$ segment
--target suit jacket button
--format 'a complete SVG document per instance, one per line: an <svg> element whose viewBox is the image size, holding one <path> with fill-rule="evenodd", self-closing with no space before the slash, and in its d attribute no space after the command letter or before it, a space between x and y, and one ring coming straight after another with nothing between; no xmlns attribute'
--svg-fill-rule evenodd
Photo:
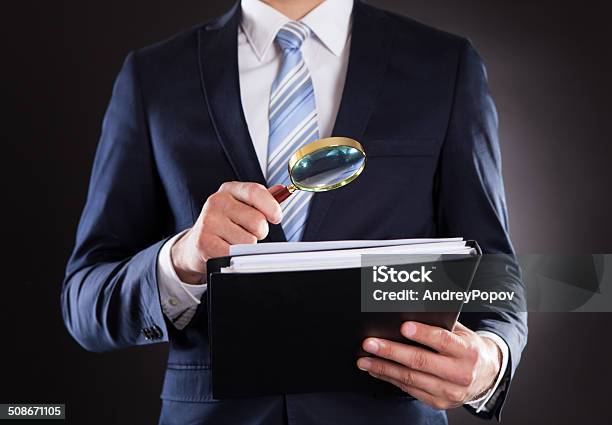
<svg viewBox="0 0 612 425"><path fill-rule="evenodd" d="M155 339L161 339L163 335L163 333L161 329L156 325L153 325L151 328L152 334L152 338Z"/></svg>

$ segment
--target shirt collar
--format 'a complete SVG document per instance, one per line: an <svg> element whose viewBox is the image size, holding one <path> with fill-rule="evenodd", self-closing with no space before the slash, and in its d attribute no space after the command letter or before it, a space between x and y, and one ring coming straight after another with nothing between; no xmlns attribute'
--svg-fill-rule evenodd
<svg viewBox="0 0 612 425"><path fill-rule="evenodd" d="M351 14L353 6L353 0L326 0L301 19L312 31L316 36L334 55L339 56L346 45L351 25ZM241 0L241 26L250 44L254 50L259 60L263 61L278 32L290 19L272 7L260 0Z"/></svg>

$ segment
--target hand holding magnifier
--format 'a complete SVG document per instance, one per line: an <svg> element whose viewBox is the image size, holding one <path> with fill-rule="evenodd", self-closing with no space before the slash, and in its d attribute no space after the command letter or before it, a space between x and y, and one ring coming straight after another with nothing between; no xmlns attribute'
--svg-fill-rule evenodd
<svg viewBox="0 0 612 425"><path fill-rule="evenodd" d="M366 165L366 155L362 146L355 140L343 137L332 137L317 140L300 148L290 157L288 165L288 173L292 184L285 186L281 186L271 192L275 199L280 203L287 199L296 189L314 192L323 192L341 187L351 182L360 175Z"/></svg>

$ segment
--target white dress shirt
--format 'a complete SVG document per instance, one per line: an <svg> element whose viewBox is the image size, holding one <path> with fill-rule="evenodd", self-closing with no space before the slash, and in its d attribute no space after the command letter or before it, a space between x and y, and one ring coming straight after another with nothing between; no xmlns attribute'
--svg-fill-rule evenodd
<svg viewBox="0 0 612 425"><path fill-rule="evenodd" d="M241 101L247 125L262 172L266 172L269 127L268 120L268 102L271 87L281 65L282 51L274 42L277 32L290 19L270 6L258 0L241 0L242 13L238 36L238 60ZM310 72L313 85L318 116L320 138L330 137L335 122L345 81L350 45L353 0L326 0L301 19L312 31L312 35L303 42L301 49L303 58ZM180 281L174 269L171 258L171 248L184 231L165 242L158 256L157 273L162 309L164 313L177 329L183 329L191 320L206 288L206 284L193 285ZM500 346L503 356L502 368L497 381L488 393L469 405L482 411L495 400L495 395L499 394L499 386L508 362L508 346L498 335L488 332L479 332L491 338Z"/></svg>

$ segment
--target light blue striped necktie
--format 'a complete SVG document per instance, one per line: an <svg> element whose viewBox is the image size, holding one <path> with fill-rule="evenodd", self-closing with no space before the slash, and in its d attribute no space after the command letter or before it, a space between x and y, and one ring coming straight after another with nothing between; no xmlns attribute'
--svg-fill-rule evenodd
<svg viewBox="0 0 612 425"><path fill-rule="evenodd" d="M283 53L282 63L278 74L272 84L269 109L269 136L267 170L267 181L270 186L277 184L289 185L290 181L287 168L289 158L300 147L319 138L317 115L313 86L310 75L301 53L300 48L305 39L310 35L310 29L302 22L290 21L279 30L275 40L282 49ZM288 241L300 241L305 227L312 193L303 191L297 191L282 204L283 214L282 226Z"/></svg>

